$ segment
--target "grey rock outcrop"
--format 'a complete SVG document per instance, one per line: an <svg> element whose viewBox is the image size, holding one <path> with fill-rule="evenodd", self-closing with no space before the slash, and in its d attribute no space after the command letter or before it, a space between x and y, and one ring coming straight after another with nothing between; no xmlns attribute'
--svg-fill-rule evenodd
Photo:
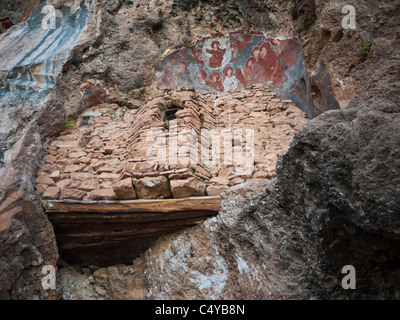
<svg viewBox="0 0 400 320"><path fill-rule="evenodd" d="M22 136L13 148L13 152L8 153L5 160L5 168L1 171L0 190L0 281L0 299L38 299L55 298L54 292L44 292L40 280L43 276L41 272L43 266L48 265L56 266L58 257L53 228L43 211L42 207L33 192L36 161L42 150L40 139L37 126L31 125L22 132Z"/></svg>
<svg viewBox="0 0 400 320"><path fill-rule="evenodd" d="M33 183L38 162L46 145L46 140L42 135L45 131L40 119L48 118L44 123L49 123L47 130L57 132L61 129L65 112L64 107L54 103L54 92L65 65L75 50L87 42L92 41L91 37L96 31L93 14L89 16L88 7L84 5L72 8L61 4L57 7L60 13L55 24L63 24L63 28L51 29L42 28L41 23L45 16L44 3L33 11L30 19L13 27L0 36L0 45L3 53L0 60L0 108L2 115L0 122L0 150L4 150L4 158L0 164L0 226L1 275L0 298L5 299L55 299L55 291L44 291L41 285L42 267L46 265L56 266L58 255L53 228L44 213L39 200L33 193Z"/></svg>

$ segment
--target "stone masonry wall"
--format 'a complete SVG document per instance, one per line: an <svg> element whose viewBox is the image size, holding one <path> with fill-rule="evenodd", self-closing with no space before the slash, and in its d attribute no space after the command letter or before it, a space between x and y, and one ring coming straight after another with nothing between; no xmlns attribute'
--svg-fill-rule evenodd
<svg viewBox="0 0 400 320"><path fill-rule="evenodd" d="M138 109L121 108L115 104L100 104L87 109L74 124L74 128L67 129L49 145L38 171L36 181L36 193L44 199L59 200L128 200L132 199L181 198L192 196L216 196L228 188L253 178L271 178L275 176L275 167L278 157L287 151L295 133L307 122L306 115L289 100L280 99L264 85L256 85L252 89L236 91L229 95L219 96L211 93L199 94L189 91L167 93L150 99ZM162 119L166 110L171 113L172 119ZM235 152L243 157L236 159ZM176 150L172 148L176 140Z"/></svg>

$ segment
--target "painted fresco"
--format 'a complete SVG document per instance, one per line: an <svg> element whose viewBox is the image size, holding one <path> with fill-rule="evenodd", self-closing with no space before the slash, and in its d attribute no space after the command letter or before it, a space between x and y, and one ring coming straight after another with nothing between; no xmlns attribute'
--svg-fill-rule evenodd
<svg viewBox="0 0 400 320"><path fill-rule="evenodd" d="M282 40L267 38L262 33L249 33L238 32L223 36L205 40L192 47L180 50L168 56L156 66L155 71L159 88L173 90L181 88L193 88L198 92L214 92L218 94L225 94L238 89L246 89L255 84L269 84L274 92L281 96L290 99L310 116L310 107L311 100L307 91L305 78L306 72L304 61L302 55L302 44L296 39Z"/></svg>

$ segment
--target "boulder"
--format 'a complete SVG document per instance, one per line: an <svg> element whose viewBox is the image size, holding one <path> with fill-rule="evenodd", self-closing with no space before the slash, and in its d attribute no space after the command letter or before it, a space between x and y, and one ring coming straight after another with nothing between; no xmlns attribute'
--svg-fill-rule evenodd
<svg viewBox="0 0 400 320"><path fill-rule="evenodd" d="M212 177L214 178L210 179L210 182L215 183L221 185L229 185L229 180L227 178L223 177Z"/></svg>
<svg viewBox="0 0 400 320"><path fill-rule="evenodd" d="M120 181L114 185L114 191L119 200L130 200L135 199L137 198L136 193L133 186L132 180L131 178L127 178L125 179Z"/></svg>
<svg viewBox="0 0 400 320"><path fill-rule="evenodd" d="M81 172L85 167L85 165L68 165L64 170L64 172Z"/></svg>
<svg viewBox="0 0 400 320"><path fill-rule="evenodd" d="M64 190L70 187L70 186L72 182L72 180L70 179L65 179L63 180L59 180L61 181L57 182L57 187L58 187L63 190Z"/></svg>
<svg viewBox="0 0 400 320"><path fill-rule="evenodd" d="M106 172L102 172L99 176L98 178L104 181L113 181L118 179L119 178L119 174L110 173Z"/></svg>
<svg viewBox="0 0 400 320"><path fill-rule="evenodd" d="M161 176L159 177L148 177L140 179L135 182L135 188L138 199L147 199L168 198L171 196L171 192L170 185L166 177Z"/></svg>
<svg viewBox="0 0 400 320"><path fill-rule="evenodd" d="M234 186L238 184L242 183L246 180L244 178L240 177L236 177L232 179L229 184L231 185L229 186Z"/></svg>
<svg viewBox="0 0 400 320"><path fill-rule="evenodd" d="M236 112L244 113L248 113L246 114L250 113L251 110L248 108L244 106L240 105L236 107Z"/></svg>
<svg viewBox="0 0 400 320"><path fill-rule="evenodd" d="M56 182L58 182L60 179L60 171L58 170L56 171L55 171L52 173L51 173L49 177L55 181Z"/></svg>
<svg viewBox="0 0 400 320"><path fill-rule="evenodd" d="M42 195L46 190L49 186L44 184L36 184L35 189L36 187L36 192L38 195Z"/></svg>
<svg viewBox="0 0 400 320"><path fill-rule="evenodd" d="M263 171L258 171L254 174L254 178L261 178L265 179L269 177L270 177L270 176L269 172Z"/></svg>
<svg viewBox="0 0 400 320"><path fill-rule="evenodd" d="M72 174L71 172L71 177L73 180L77 180L81 181L85 180L92 179L93 175L91 173L85 172L73 172Z"/></svg>
<svg viewBox="0 0 400 320"><path fill-rule="evenodd" d="M172 180L171 183L171 191L174 198L182 198L196 196L203 196L205 195L206 187L205 183L196 178L192 177L184 180Z"/></svg>
<svg viewBox="0 0 400 320"><path fill-rule="evenodd" d="M86 152L80 151L78 152L74 152L70 153L68 157L71 159L78 159L86 156L87 154Z"/></svg>
<svg viewBox="0 0 400 320"><path fill-rule="evenodd" d="M53 156L53 155L47 154L49 155L44 156L42 160L46 163L51 164L52 164L56 161L56 157Z"/></svg>

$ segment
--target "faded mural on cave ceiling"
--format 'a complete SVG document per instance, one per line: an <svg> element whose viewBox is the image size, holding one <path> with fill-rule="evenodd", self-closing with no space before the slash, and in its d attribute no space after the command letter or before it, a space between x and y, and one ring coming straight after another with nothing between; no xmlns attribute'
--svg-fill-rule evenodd
<svg viewBox="0 0 400 320"><path fill-rule="evenodd" d="M240 89L248 88L255 84L269 84L274 92L283 97L290 99L300 108L310 115L311 100L308 92L305 78L307 73L302 55L302 43L297 39L281 40L269 38L260 33L251 33L235 32L228 35L207 39L199 42L194 46L177 51L163 59L155 68L155 72L159 88L174 90L181 88L193 88L198 92L213 92L221 94Z"/></svg>

